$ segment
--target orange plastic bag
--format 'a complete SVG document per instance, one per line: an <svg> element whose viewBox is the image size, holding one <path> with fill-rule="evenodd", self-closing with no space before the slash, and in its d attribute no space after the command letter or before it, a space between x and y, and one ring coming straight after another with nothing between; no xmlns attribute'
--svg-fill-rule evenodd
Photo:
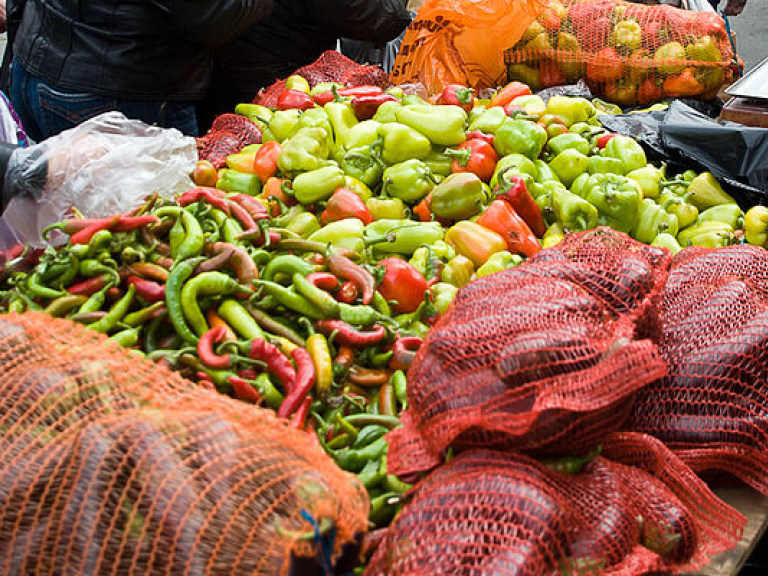
<svg viewBox="0 0 768 576"><path fill-rule="evenodd" d="M496 87L505 83L506 75L503 53L506 48L514 45L545 4L542 0L520 0L513 2L505 0L426 0L405 35L393 67L391 78L394 84L421 82L429 93L437 93L446 83L461 83L476 89Z"/></svg>

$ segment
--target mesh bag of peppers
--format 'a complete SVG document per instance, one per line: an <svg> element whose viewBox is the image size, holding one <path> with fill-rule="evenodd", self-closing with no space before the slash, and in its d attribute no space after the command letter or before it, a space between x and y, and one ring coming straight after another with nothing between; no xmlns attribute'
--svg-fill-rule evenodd
<svg viewBox="0 0 768 576"><path fill-rule="evenodd" d="M679 9L666 5L646 5L616 0L550 0L518 42L505 52L509 80L525 81L535 90L545 87L571 83L582 77L594 94L622 106L645 105L667 98L687 97L713 100L721 87L730 83L734 75L734 53L722 18L714 12L696 12Z"/></svg>
<svg viewBox="0 0 768 576"><path fill-rule="evenodd" d="M737 512L718 500L698 477L659 442L640 434L622 433L604 437L603 455L539 461L513 452L474 450L459 454L422 481L415 490L412 498L390 527L367 568L365 575L473 573L478 575L505 574L644 574L696 569L707 563L712 555L731 548L739 539L746 520Z"/></svg>
<svg viewBox="0 0 768 576"><path fill-rule="evenodd" d="M3 467L0 474L4 488L0 500L1 565L3 573L124 574L134 570L147 575L171 572L285 574L293 564L350 570L356 561L359 536L365 531L368 500L360 481L338 469L317 444L308 441L305 433L291 428L267 410L256 409L200 387L81 326L37 312L0 316L0 375Z"/></svg>

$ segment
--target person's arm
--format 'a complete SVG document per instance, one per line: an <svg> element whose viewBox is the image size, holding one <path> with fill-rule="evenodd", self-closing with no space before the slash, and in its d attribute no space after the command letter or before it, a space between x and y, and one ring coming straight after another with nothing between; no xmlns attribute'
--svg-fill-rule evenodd
<svg viewBox="0 0 768 576"><path fill-rule="evenodd" d="M174 25L178 29L189 36L189 38L204 45L213 47L221 45L235 38L251 26L266 19L272 12L273 0L220 0L216 1L206 0L166 0Z"/></svg>
<svg viewBox="0 0 768 576"><path fill-rule="evenodd" d="M396 38L411 22L411 17L402 0L318 0L314 1L310 0L310 4L314 21L327 30L338 37L343 37L370 42L376 45L381 45Z"/></svg>
<svg viewBox="0 0 768 576"><path fill-rule="evenodd" d="M18 145L5 142L0 142L0 214L4 211L17 189L10 182L6 186L6 177L9 165L13 152L20 148ZM9 181L11 178L9 174Z"/></svg>

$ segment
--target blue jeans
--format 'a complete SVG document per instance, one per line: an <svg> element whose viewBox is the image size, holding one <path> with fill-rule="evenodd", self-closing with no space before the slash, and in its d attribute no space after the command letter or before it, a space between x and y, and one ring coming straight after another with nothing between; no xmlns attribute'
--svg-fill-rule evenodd
<svg viewBox="0 0 768 576"><path fill-rule="evenodd" d="M56 88L29 74L15 59L11 67L10 93L9 97L30 138L38 142L71 128L88 119L108 111L120 111L127 117L165 128L175 128L188 136L198 136L198 130L194 105L188 102L167 102L132 100L104 97L89 93L73 92Z"/></svg>

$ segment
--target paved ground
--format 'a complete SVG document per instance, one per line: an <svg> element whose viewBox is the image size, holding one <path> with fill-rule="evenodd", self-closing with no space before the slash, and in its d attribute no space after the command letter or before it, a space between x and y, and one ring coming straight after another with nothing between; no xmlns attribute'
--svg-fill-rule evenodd
<svg viewBox="0 0 768 576"><path fill-rule="evenodd" d="M746 6L739 16L729 18L731 29L735 32L737 49L738 53L745 63L745 70L749 70L768 57L768 0L747 0ZM724 5L725 0L721 0L720 8Z"/></svg>

